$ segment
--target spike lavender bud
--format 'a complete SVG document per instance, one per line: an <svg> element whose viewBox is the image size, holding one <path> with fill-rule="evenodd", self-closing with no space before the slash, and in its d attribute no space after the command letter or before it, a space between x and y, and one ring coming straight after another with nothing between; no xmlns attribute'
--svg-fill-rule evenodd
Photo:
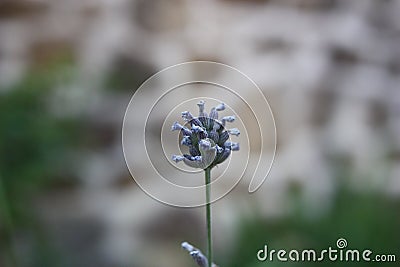
<svg viewBox="0 0 400 267"><path fill-rule="evenodd" d="M221 121L223 126L227 125L226 124L226 122L230 122L230 123L235 121L235 116L225 116L227 117L223 117Z"/></svg>
<svg viewBox="0 0 400 267"><path fill-rule="evenodd" d="M173 123L172 130L182 130L184 135L180 143L189 147L190 155L185 155L182 157L175 156L173 161L178 162L182 161L187 165L191 167L205 169L209 167L213 167L221 163L230 155L230 151L235 151L239 150L239 145L226 145L230 135L238 136L241 132L236 128L227 130L224 126L226 122L233 122L236 118L233 116L224 116L220 122L218 119L218 111L222 111L225 110L225 104L221 103L212 109L208 117L201 117L207 114L204 113L205 103L203 100L198 103L199 111L199 117L195 117L188 111L181 112L182 118L187 122L197 122L195 123L191 123L190 128L183 126L177 122Z"/></svg>

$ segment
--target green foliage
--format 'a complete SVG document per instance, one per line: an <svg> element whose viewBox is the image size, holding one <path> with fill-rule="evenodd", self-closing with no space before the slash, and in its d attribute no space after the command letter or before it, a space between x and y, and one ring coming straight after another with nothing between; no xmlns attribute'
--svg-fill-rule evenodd
<svg viewBox="0 0 400 267"><path fill-rule="evenodd" d="M47 72L46 74L38 75L27 78L19 84L0 95L0 170L6 187L14 197L20 193L26 194L30 191L38 189L52 177L57 176L58 178L60 172L68 172L67 160L65 152L73 143L76 138L77 130L77 121L60 120L50 113L48 107L49 96L58 76Z"/></svg>
<svg viewBox="0 0 400 267"><path fill-rule="evenodd" d="M33 248L34 259L29 266L56 266L50 263L53 253L49 251L50 246L46 244L46 235L37 220L32 204L33 197L49 186L55 183L59 184L62 179L68 179L73 180L72 170L68 153L73 146L79 132L78 121L57 118L48 109L50 96L54 87L60 82L67 82L68 78L64 68L54 68L53 71L38 72L33 73L11 88L2 88L0 92L0 238L0 252L0 258L5 257L5 262L0 261L0 265L9 266L17 266L14 259L18 257L13 246L13 241L18 233L24 232L23 236L28 237Z"/></svg>
<svg viewBox="0 0 400 267"><path fill-rule="evenodd" d="M376 266L376 262L331 262L327 260L320 262L280 262L276 259L272 262L259 262L255 254L267 244L272 249L284 249L288 251L292 249L314 249L318 252L329 247L336 248L336 239L345 238L348 242L348 249L371 250L376 254L396 254L397 261L399 257L398 250L400 246L399 232L400 218L400 201L387 198L379 194L356 193L342 187L337 194L333 207L330 212L321 218L314 220L304 217L302 212L290 215L285 218L273 221L264 220L260 217L243 219L239 229L238 237L230 261L220 265L223 266L239 267L250 266L369 266ZM383 266L397 266L398 263L385 262Z"/></svg>

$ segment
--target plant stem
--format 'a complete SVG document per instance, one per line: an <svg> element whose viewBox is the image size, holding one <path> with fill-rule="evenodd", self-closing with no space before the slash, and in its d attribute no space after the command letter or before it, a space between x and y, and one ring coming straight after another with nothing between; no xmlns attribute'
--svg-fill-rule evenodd
<svg viewBox="0 0 400 267"><path fill-rule="evenodd" d="M210 201L211 181L211 168L206 168L205 170L205 174L206 194L206 214L207 234L207 243L208 251L207 255L208 261L208 267L212 267L212 241L211 220L211 205Z"/></svg>

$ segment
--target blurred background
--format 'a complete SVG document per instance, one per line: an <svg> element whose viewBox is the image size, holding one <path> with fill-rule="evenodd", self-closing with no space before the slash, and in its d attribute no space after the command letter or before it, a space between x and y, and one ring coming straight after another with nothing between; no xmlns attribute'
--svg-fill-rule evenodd
<svg viewBox="0 0 400 267"><path fill-rule="evenodd" d="M247 184L240 185L213 206L214 246L215 261L221 266L314 266L312 262L257 262L256 254L265 244L274 249L324 249L335 245L338 238L346 238L350 248L371 249L376 253L400 255L400 0L227 0L223 1L155 0L0 0L0 267L127 266L196 266L179 244L186 240L205 250L205 216L202 208L186 209L170 207L153 200L138 188L126 168L121 148L121 127L125 109L135 89L155 72L174 64L194 60L210 60L232 65L245 73L257 83L269 101L275 116L278 134L277 156L270 175L259 191L251 195L247 193ZM377 266L373 264L352 262L346 266ZM324 266L342 266L342 262L323 262ZM398 266L386 262L383 266Z"/></svg>

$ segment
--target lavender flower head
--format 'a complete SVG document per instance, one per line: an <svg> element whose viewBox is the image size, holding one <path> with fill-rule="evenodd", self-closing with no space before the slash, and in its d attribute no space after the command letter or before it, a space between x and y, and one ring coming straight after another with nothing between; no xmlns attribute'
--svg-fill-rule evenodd
<svg viewBox="0 0 400 267"><path fill-rule="evenodd" d="M187 242L183 242L181 245L183 249L184 249L189 252L190 255L197 264L201 267L208 267L208 261L205 255L197 248L193 246ZM212 267L219 267L214 263L212 263Z"/></svg>
<svg viewBox="0 0 400 267"><path fill-rule="evenodd" d="M190 128L182 125L177 122L174 123L171 129L173 131L181 131L183 135L181 142L181 144L189 147L189 154L179 155L173 155L172 160L176 162L182 161L190 167L203 169L212 168L226 160L230 156L231 152L239 150L239 144L228 141L230 135L240 136L240 131L236 128L226 130L225 127L227 122L231 123L235 120L235 116L227 116L220 119L218 112L225 110L225 104L222 103L217 106L212 108L208 116L204 111L205 101L201 101L197 104L199 108L199 113L198 117L194 117L190 112L186 111L182 112L182 118Z"/></svg>

